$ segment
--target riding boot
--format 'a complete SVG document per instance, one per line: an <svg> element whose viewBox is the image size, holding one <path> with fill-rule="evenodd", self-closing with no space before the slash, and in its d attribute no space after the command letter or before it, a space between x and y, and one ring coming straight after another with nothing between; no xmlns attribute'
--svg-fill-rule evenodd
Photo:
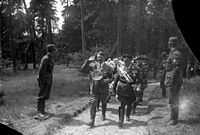
<svg viewBox="0 0 200 135"><path fill-rule="evenodd" d="M100 103L100 99L98 99L97 102L97 110L95 111L99 111Z"/></svg>
<svg viewBox="0 0 200 135"><path fill-rule="evenodd" d="M126 121L130 121L130 120L131 108L132 110L131 106L127 106L126 115Z"/></svg>
<svg viewBox="0 0 200 135"><path fill-rule="evenodd" d="M44 114L45 113L44 108L45 110L45 100L43 99L38 99L37 106L37 112L40 113Z"/></svg>
<svg viewBox="0 0 200 135"><path fill-rule="evenodd" d="M166 97L166 86L164 86L166 85L162 86L162 97Z"/></svg>
<svg viewBox="0 0 200 135"><path fill-rule="evenodd" d="M123 127L124 117L124 108L119 107L119 111L118 109L119 113L119 120L118 125L119 127Z"/></svg>
<svg viewBox="0 0 200 135"><path fill-rule="evenodd" d="M135 101L132 106L132 113L135 114L136 112L136 110L137 102Z"/></svg>
<svg viewBox="0 0 200 135"><path fill-rule="evenodd" d="M179 107L173 106L171 106L171 115L169 123L169 125L176 125L177 123L178 115L179 111Z"/></svg>
<svg viewBox="0 0 200 135"><path fill-rule="evenodd" d="M91 107L90 110L90 121L88 125L91 127L94 127L95 119L96 111L96 107Z"/></svg>
<svg viewBox="0 0 200 135"><path fill-rule="evenodd" d="M102 121L106 120L106 116L105 118L106 114L106 109L107 105L106 104L102 104Z"/></svg>

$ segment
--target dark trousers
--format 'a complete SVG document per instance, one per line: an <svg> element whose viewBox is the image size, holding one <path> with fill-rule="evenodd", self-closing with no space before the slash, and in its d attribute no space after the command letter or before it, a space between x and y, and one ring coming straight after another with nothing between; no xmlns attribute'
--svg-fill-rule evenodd
<svg viewBox="0 0 200 135"><path fill-rule="evenodd" d="M162 90L162 97L166 97L166 87L164 83L165 81L165 76L166 72L165 71L162 75L160 82L160 86Z"/></svg>
<svg viewBox="0 0 200 135"><path fill-rule="evenodd" d="M134 98L132 97L119 96L120 106L118 106L122 109L126 109L125 108L127 105L126 112L126 116L128 116L129 117L131 113L132 108L132 104L134 100Z"/></svg>
<svg viewBox="0 0 200 135"><path fill-rule="evenodd" d="M90 111L90 118L93 119L95 118L96 114L96 108L98 107L98 103L100 103L101 101L102 107L102 115L105 116L107 104L107 101L108 93L92 93L94 92L90 93L90 102L91 106Z"/></svg>
<svg viewBox="0 0 200 135"><path fill-rule="evenodd" d="M37 111L41 113L42 113L46 112L44 111L45 109L45 101L49 99L51 90L51 85L49 84L40 84L40 89L37 99L38 97L37 106Z"/></svg>
<svg viewBox="0 0 200 135"><path fill-rule="evenodd" d="M173 85L168 87L167 88L169 92L169 102L171 110L171 115L170 119L175 120L179 119L178 118L179 112L179 99L180 91L182 83L178 83L180 84Z"/></svg>

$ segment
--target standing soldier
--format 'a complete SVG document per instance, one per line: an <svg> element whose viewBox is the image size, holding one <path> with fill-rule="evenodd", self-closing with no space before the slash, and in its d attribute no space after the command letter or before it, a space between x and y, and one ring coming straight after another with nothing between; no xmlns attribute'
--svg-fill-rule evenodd
<svg viewBox="0 0 200 135"><path fill-rule="evenodd" d="M56 49L54 44L50 44L46 46L47 52L47 53L41 60L41 62L39 68L39 76L38 80L40 89L38 96L37 107L38 117L42 119L43 118L47 118L48 116L46 112L45 111L45 101L48 100L50 95L52 83L53 75L52 73L54 65L53 57L55 56Z"/></svg>
<svg viewBox="0 0 200 135"><path fill-rule="evenodd" d="M142 64L141 71L142 69L141 74L142 72L141 76L142 74L141 79L141 93L140 102L143 102L143 97L144 91L147 87L148 86L147 77L149 69L148 62L147 64L148 57L144 55L143 57L142 55Z"/></svg>
<svg viewBox="0 0 200 135"><path fill-rule="evenodd" d="M149 68L147 62L147 57L145 56L139 56L135 59L137 60L137 65L139 68L139 80L140 80L139 82L140 86L140 90L137 94L137 104L141 104L139 103L143 102L143 95L144 91L147 86L147 82L148 68Z"/></svg>
<svg viewBox="0 0 200 135"><path fill-rule="evenodd" d="M168 43L170 50L169 57L168 55L166 66L166 73L165 84L169 92L169 102L171 110L171 112L169 124L172 125L176 125L177 123L178 116L179 112L179 97L180 91L182 84L183 80L182 79L182 56L180 52L180 51L177 50L178 45L177 40L178 40L177 37L170 37Z"/></svg>
<svg viewBox="0 0 200 135"><path fill-rule="evenodd" d="M91 104L90 113L90 120L89 125L90 127L94 127L96 113L96 109L98 101L98 99L100 99L102 107L102 120L104 120L106 119L105 112L106 114L107 98L109 94L108 83L112 82L111 81L112 75L112 69L109 65L104 62L105 54L102 52L98 52L95 60L95 57L91 57L83 64L81 68L82 70L86 70L88 67L90 71L91 80L90 87L90 100Z"/></svg>
<svg viewBox="0 0 200 135"><path fill-rule="evenodd" d="M114 85L113 83L113 88L114 94L116 94L117 99L120 103L119 110L118 108L119 117L119 121L118 126L121 127L123 126L124 118L125 106L127 106L126 113L126 120L129 121L130 121L130 116L132 108L132 105L135 100L136 100L135 93L134 89L132 85L135 84L136 84L136 75L134 72L134 68L132 64L131 65L132 56L127 54L125 54L124 56L123 54L124 67L117 67L119 68L123 68L122 70L126 72L128 75L128 76L134 81L130 82L126 79L125 78L126 75L122 75L124 74L119 72L121 71L117 72L119 73L115 76Z"/></svg>
<svg viewBox="0 0 200 135"><path fill-rule="evenodd" d="M166 97L166 87L164 83L165 82L165 78L166 72L165 68L167 60L167 53L166 52L162 52L161 55L161 62L159 68L161 71L160 88L161 86L162 92L162 97Z"/></svg>

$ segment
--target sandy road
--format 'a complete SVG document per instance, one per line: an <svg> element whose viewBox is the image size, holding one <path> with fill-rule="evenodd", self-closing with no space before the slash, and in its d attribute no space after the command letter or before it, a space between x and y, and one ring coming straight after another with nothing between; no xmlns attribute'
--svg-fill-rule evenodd
<svg viewBox="0 0 200 135"><path fill-rule="evenodd" d="M90 128L87 124L89 121L90 116L89 113L89 108L87 109L78 116L74 118L66 125L55 134L58 135L149 135L148 122L150 118L150 114L148 104L148 99L150 98L153 88L155 88L155 85L150 85L144 94L144 102L145 104L141 106L138 106L136 114L131 114L131 121L129 122L125 120L124 119L124 124L123 128L119 128L117 124L118 122L118 103L115 99L113 96L111 100L111 103L108 104L106 115L107 120L103 121L101 119L101 111L97 112L96 117L95 126L94 128Z"/></svg>

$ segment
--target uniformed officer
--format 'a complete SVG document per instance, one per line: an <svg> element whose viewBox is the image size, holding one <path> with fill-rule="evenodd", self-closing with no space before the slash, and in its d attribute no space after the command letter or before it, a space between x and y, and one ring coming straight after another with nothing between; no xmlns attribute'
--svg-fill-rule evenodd
<svg viewBox="0 0 200 135"><path fill-rule="evenodd" d="M134 68L132 64L131 65L132 56L128 54L126 54L122 56L124 63L124 65L123 70L126 71L133 81L134 82L128 82L119 72L115 77L115 78L113 86L113 91L116 95L118 100L120 103L119 110L118 108L119 117L119 121L118 126L121 127L123 126L124 118L125 107L127 106L126 113L126 120L129 121L130 121L130 116L132 108L133 101L134 103L136 99L136 94L132 85L135 84L136 84L136 75L133 71Z"/></svg>
<svg viewBox="0 0 200 135"><path fill-rule="evenodd" d="M162 52L161 55L161 62L159 68L161 72L159 73L161 73L160 86L162 90L162 97L166 97L166 87L164 83L165 82L165 78L166 72L165 68L167 60L167 53L166 52Z"/></svg>
<svg viewBox="0 0 200 135"><path fill-rule="evenodd" d="M147 59L149 59L145 56L139 56L135 59L137 60L137 65L139 68L139 80L140 80L139 82L140 86L140 90L137 94L137 104L141 104L139 103L143 102L143 94L146 87L147 89L147 77L149 68L147 63Z"/></svg>
<svg viewBox="0 0 200 135"><path fill-rule="evenodd" d="M40 90L37 97L37 109L38 115L40 118L44 118L48 116L48 113L45 112L45 101L49 99L51 90L53 75L52 73L54 65L53 57L54 57L56 52L56 48L54 44L48 44L46 48L47 49L47 53L41 60L39 68L39 76L38 81L40 89Z"/></svg>
<svg viewBox="0 0 200 135"><path fill-rule="evenodd" d="M112 76L112 69L109 65L104 62L105 54L102 52L98 52L95 60L95 57L91 57L87 60L85 62L82 66L81 69L83 70L87 70L88 67L90 71L91 80L90 87L90 101L91 105L90 112L90 120L89 125L90 127L94 127L96 111L97 103L98 103L98 99L100 99L102 107L102 120L106 120L106 114L107 98L109 94L108 84L113 80L111 80ZM95 79L96 76L96 78L98 77L100 79ZM102 73L102 78L101 76Z"/></svg>
<svg viewBox="0 0 200 135"><path fill-rule="evenodd" d="M169 48L170 46L170 51L169 55L167 59L166 68L166 73L165 84L169 92L169 102L171 110L171 112L169 124L172 125L176 125L177 123L179 111L179 97L180 91L182 84L183 81L182 76L182 56L179 50L177 50L178 45L177 40L178 40L177 37L170 37L168 42Z"/></svg>

